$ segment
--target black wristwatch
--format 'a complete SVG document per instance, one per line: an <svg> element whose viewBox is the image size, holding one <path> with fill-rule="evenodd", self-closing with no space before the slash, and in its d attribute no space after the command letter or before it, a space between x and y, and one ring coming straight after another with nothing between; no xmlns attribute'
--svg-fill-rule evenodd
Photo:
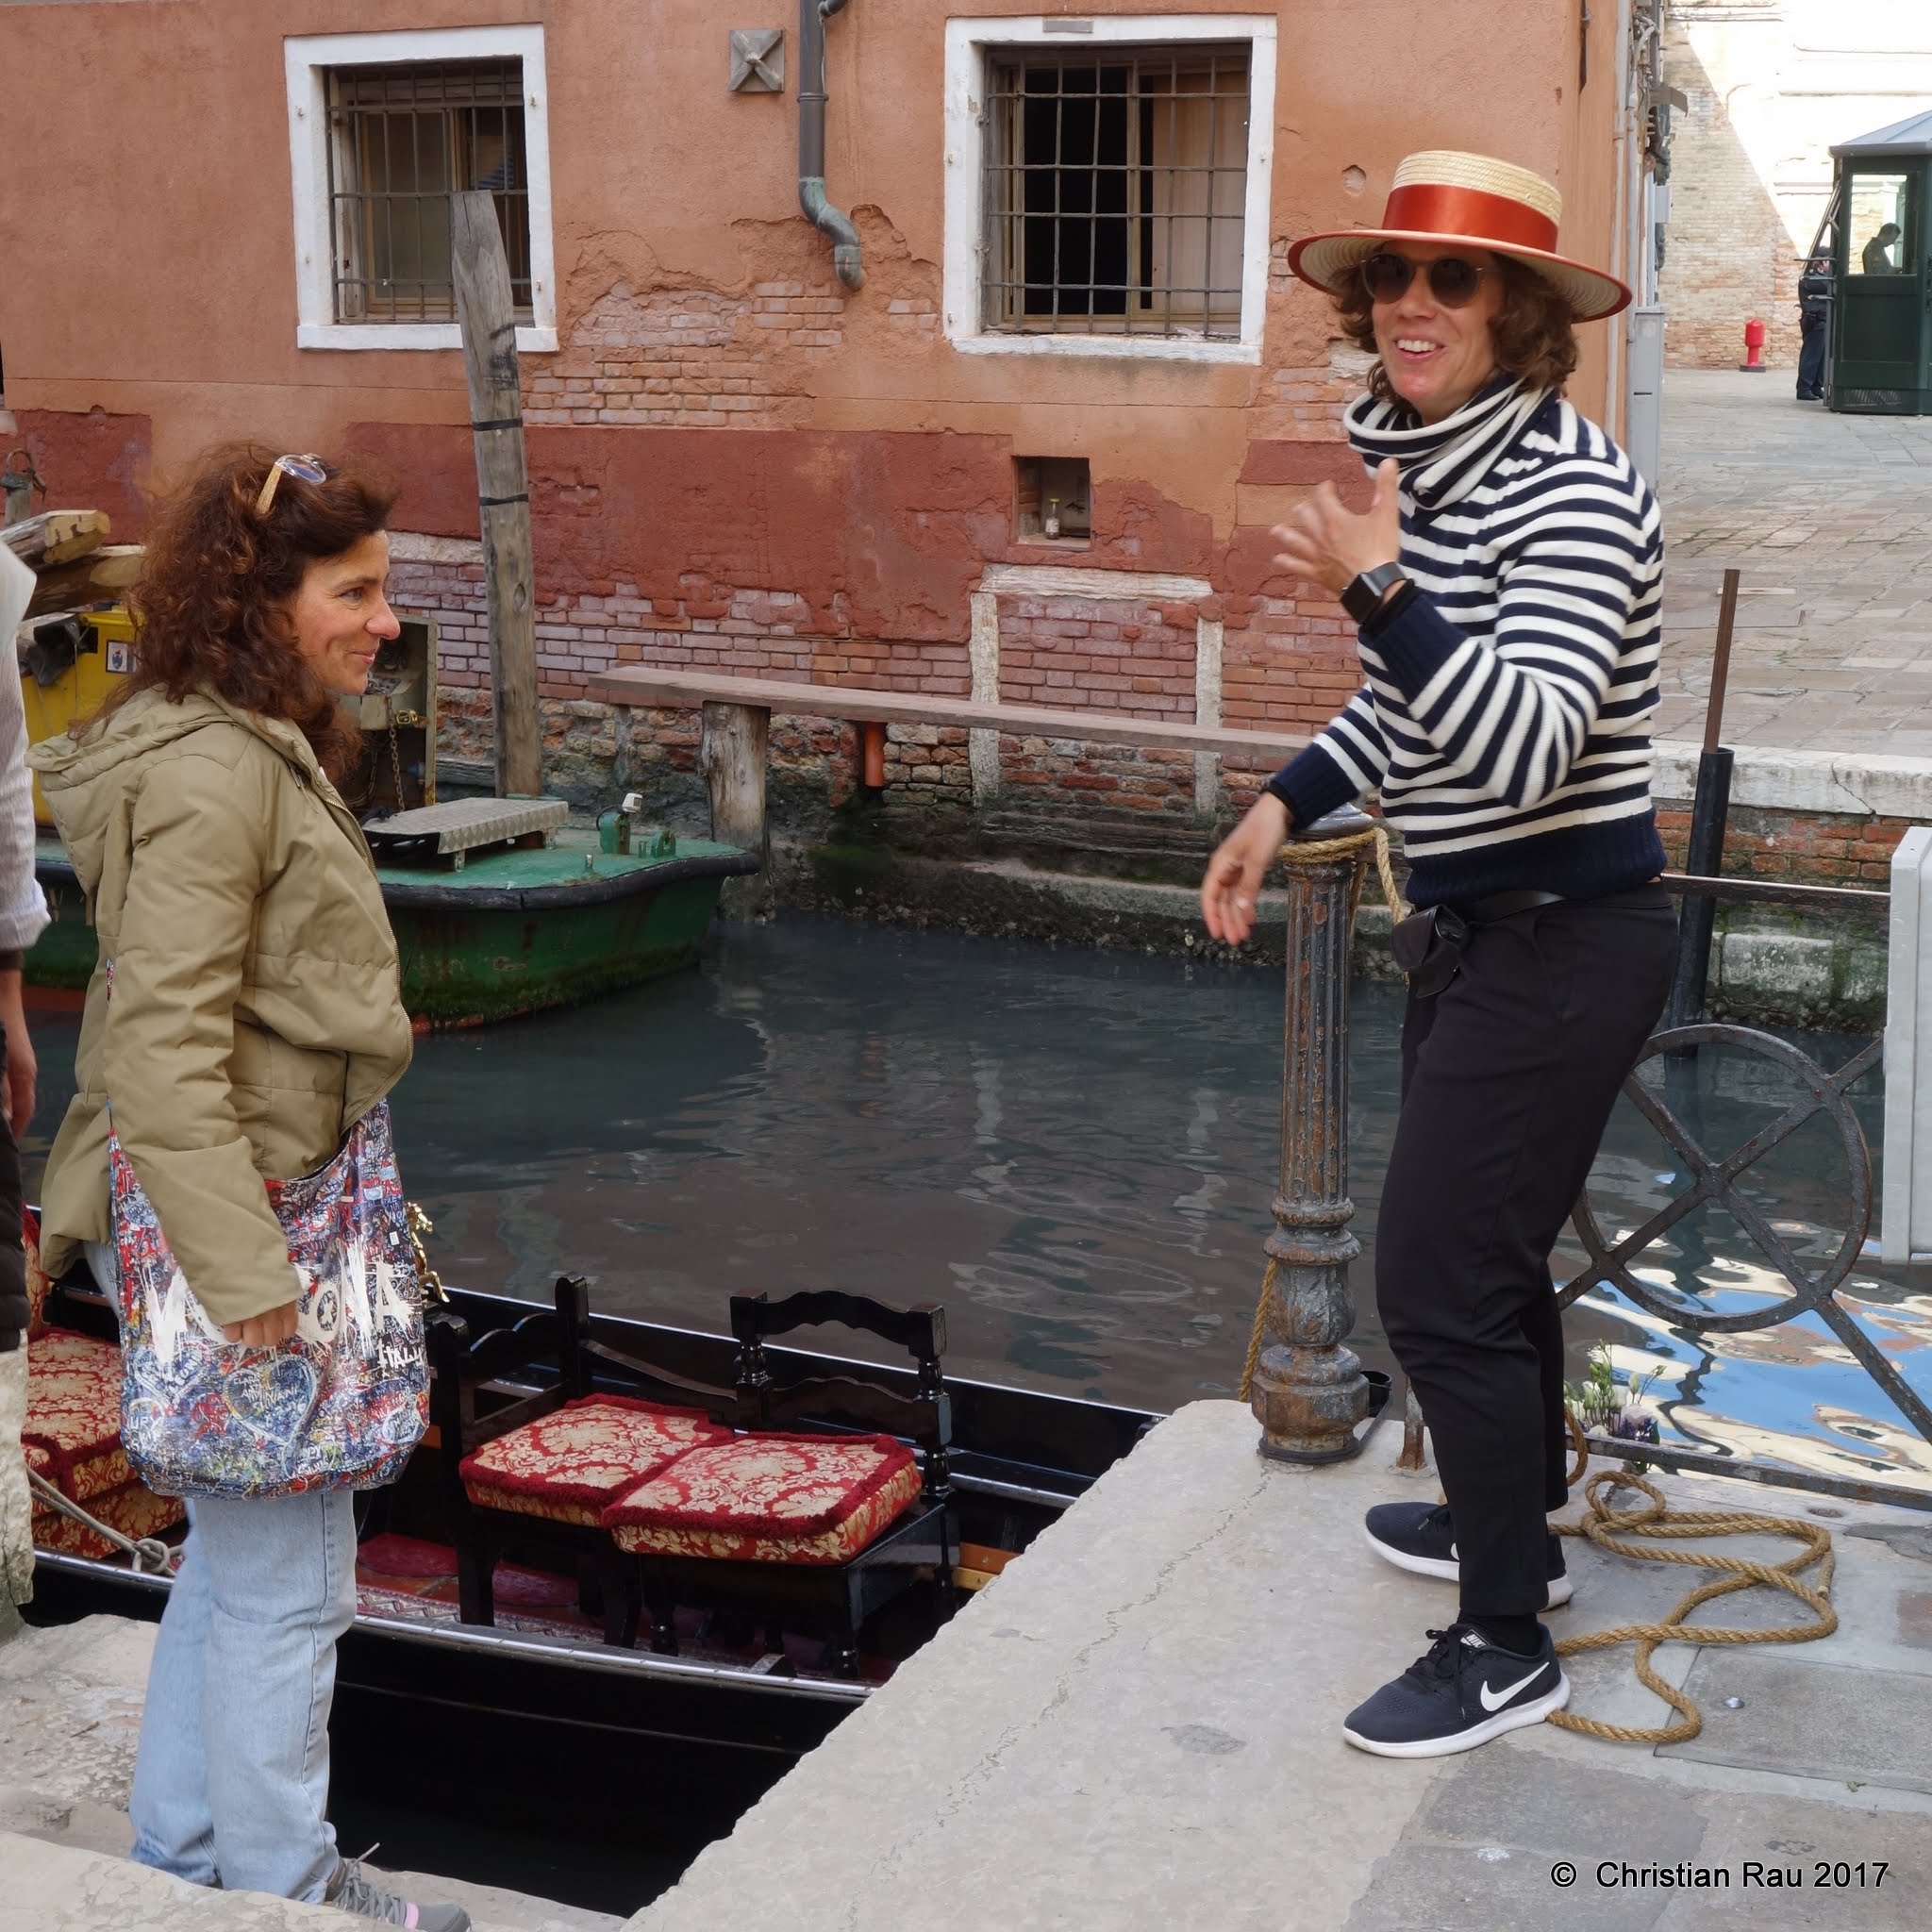
<svg viewBox="0 0 1932 1932"><path fill-rule="evenodd" d="M1364 571L1353 578L1341 593L1341 602L1346 612L1358 625L1367 623L1380 607L1384 597L1391 586L1405 579L1400 564L1391 562Z"/></svg>

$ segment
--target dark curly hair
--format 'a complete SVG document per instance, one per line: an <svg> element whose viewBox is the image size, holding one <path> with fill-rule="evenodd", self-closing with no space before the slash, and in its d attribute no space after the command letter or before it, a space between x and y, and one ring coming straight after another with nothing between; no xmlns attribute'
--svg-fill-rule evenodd
<svg viewBox="0 0 1932 1932"><path fill-rule="evenodd" d="M360 753L360 738L337 702L296 651L284 607L312 563L338 556L386 526L398 491L388 476L355 457L325 463L325 480L314 485L284 473L265 516L254 508L275 456L260 444L238 443L209 449L198 458L187 482L166 501L146 544L141 574L127 599L140 629L135 669L99 714L105 717L142 690L157 689L176 703L197 688L210 691L238 708L297 724L331 779L349 770Z"/></svg>
<svg viewBox="0 0 1932 1932"><path fill-rule="evenodd" d="M1505 255L1493 257L1500 270L1504 291L1501 307L1490 325L1498 368L1535 388L1561 391L1576 365L1578 354L1571 305L1535 272ZM1341 291L1333 295L1343 332L1357 347L1375 353L1371 297L1359 274L1352 273ZM1393 400L1396 393L1379 358L1368 376L1370 392L1381 400Z"/></svg>

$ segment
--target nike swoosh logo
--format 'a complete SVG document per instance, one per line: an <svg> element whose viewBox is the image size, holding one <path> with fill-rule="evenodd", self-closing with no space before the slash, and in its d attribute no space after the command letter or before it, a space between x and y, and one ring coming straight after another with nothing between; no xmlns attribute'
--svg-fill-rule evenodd
<svg viewBox="0 0 1932 1932"><path fill-rule="evenodd" d="M1494 1713L1539 1676L1544 1666L1540 1663L1532 1672L1516 1683L1499 1690L1493 1690L1487 1682L1480 1687L1480 1700L1486 1712Z"/></svg>

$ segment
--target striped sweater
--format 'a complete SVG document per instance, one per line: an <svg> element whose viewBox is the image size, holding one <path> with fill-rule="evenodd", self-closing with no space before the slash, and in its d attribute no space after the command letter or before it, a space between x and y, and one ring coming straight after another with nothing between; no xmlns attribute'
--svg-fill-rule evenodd
<svg viewBox="0 0 1932 1932"><path fill-rule="evenodd" d="M1398 594L1361 629L1358 650L1367 682L1342 713L1269 783L1300 826L1379 788L1384 813L1404 834L1412 900L1419 908L1527 888L1589 898L1639 886L1664 869L1650 797L1652 759L1648 722L1657 701L1662 540L1657 504L1625 453L1555 392L1526 391L1504 377L1441 424L1422 425L1407 407L1364 396L1347 413L1350 441L1371 467L1391 455L1401 462L1402 567L1418 590Z"/></svg>

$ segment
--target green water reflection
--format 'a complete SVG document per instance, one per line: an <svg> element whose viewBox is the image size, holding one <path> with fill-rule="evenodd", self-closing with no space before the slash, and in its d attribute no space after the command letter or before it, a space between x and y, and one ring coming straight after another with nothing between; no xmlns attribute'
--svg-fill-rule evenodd
<svg viewBox="0 0 1932 1932"><path fill-rule="evenodd" d="M545 1300L557 1271L585 1271L600 1308L720 1329L730 1291L830 1286L947 1305L956 1372L1162 1408L1233 1390L1258 1285L1278 1139L1280 989L1275 974L787 918L774 927L721 929L701 970L571 1012L425 1041L395 1104L407 1183L438 1220L434 1254L449 1279ZM1569 1321L1575 1352L1604 1339L1620 1367L1654 1370L1670 1425L1702 1442L1838 1470L1932 1478L1932 1458L1836 1338L1812 1317L1698 1344L1611 1293L1592 1291ZM1364 1255L1355 1271L1364 1359L1390 1367L1373 1308L1373 1227L1396 1093L1397 994L1364 985L1354 1001L1352 1178ZM1644 1259L1648 1280L1714 1309L1763 1305L1782 1285L1725 1214L1699 1209ZM1844 1160L1827 1123L1810 1122L1750 1183L1792 1249L1816 1263L1835 1250L1843 1223ZM1911 1383L1932 1392L1932 1303L1924 1274L1859 1266L1840 1298ZM1687 1184L1677 1160L1627 1105L1621 1108L1592 1188L1613 1231L1635 1225ZM1707 1056L1690 1106L1710 1141L1728 1149L1796 1097L1785 1075ZM46 1088L28 1162L36 1167L65 1095L74 1024L42 1015L37 1030ZM1877 1164L1880 1091L1874 1074L1857 1094ZM1811 1037L1806 1047L1834 1068L1862 1042Z"/></svg>

